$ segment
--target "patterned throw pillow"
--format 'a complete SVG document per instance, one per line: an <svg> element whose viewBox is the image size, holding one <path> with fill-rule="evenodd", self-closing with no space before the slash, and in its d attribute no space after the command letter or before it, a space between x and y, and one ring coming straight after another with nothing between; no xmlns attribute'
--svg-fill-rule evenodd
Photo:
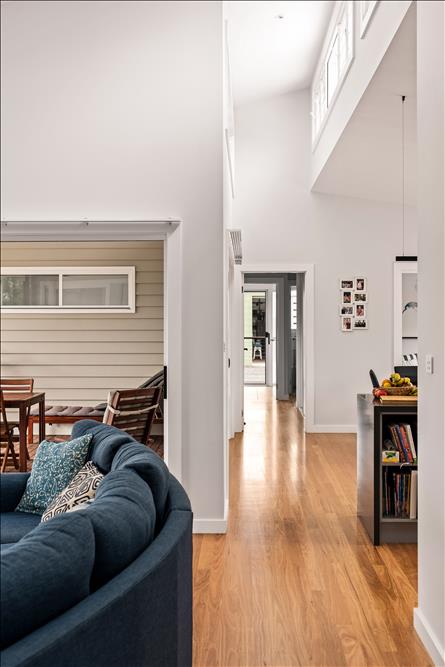
<svg viewBox="0 0 445 667"><path fill-rule="evenodd" d="M76 439L60 443L51 442L44 440L38 447L25 491L15 511L26 512L36 514L42 514L48 506L61 492L75 476L84 464L87 456L92 434L87 434Z"/></svg>
<svg viewBox="0 0 445 667"><path fill-rule="evenodd" d="M92 462L88 461L68 485L48 506L42 517L41 521L44 522L62 513L68 512L83 508L93 500L96 494L96 491L104 476Z"/></svg>

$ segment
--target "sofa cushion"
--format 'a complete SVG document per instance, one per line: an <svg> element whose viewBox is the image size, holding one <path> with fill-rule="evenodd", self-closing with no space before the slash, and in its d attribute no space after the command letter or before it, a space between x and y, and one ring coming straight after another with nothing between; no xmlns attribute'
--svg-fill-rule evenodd
<svg viewBox="0 0 445 667"><path fill-rule="evenodd" d="M112 463L111 470L133 470L147 483L151 490L156 509L157 519L157 526L159 527L163 520L169 484L169 472L167 467L161 458L150 449L134 441L121 446L115 455Z"/></svg>
<svg viewBox="0 0 445 667"><path fill-rule="evenodd" d="M18 542L23 537L37 526L40 522L40 515L30 513L20 512L20 513L12 511L13 512L4 512L0 514L0 532L1 544Z"/></svg>
<svg viewBox="0 0 445 667"><path fill-rule="evenodd" d="M102 473L108 473L111 469L112 462L116 452L122 446L130 442L137 443L134 439L125 432L117 428L87 419L76 423L72 430L72 438L78 438L88 433L92 434L92 440L88 455L88 459L92 460Z"/></svg>
<svg viewBox="0 0 445 667"><path fill-rule="evenodd" d="M42 522L48 521L59 514L72 511L78 508L94 498L98 487L104 476L92 462L88 461L81 469L74 478L68 485L48 506L42 516Z"/></svg>
<svg viewBox="0 0 445 667"><path fill-rule="evenodd" d="M0 643L2 648L10 645L75 605L90 594L90 580L94 559L94 533L90 521L78 512L65 514L37 527L33 532L26 536L18 543L4 550L1 556L1 630Z"/></svg>
<svg viewBox="0 0 445 667"><path fill-rule="evenodd" d="M60 443L51 442L44 440L38 447L25 491L15 511L42 514L51 501L61 492L74 477L84 464L86 459L92 435L86 434L79 438Z"/></svg>
<svg viewBox="0 0 445 667"><path fill-rule="evenodd" d="M131 470L117 470L106 475L98 488L94 502L85 508L74 513L89 519L93 527L95 538L95 560L92 581L92 587L98 588L121 571L134 560L152 541L154 534L156 515L152 494L146 483Z"/></svg>

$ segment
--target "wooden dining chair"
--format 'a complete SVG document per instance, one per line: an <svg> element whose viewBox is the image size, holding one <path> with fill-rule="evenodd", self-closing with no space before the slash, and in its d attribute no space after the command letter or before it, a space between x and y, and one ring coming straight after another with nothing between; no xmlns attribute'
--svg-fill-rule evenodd
<svg viewBox="0 0 445 667"><path fill-rule="evenodd" d="M0 378L0 390L4 392L4 394L11 393L18 394L16 393L21 393L25 394L33 392L34 384L34 378ZM26 416L26 425L29 421L29 417L30 411L28 408L28 412ZM30 459L29 452L27 447L26 453L28 461ZM18 422L16 422L13 428L18 427ZM9 423L12 424L11 420Z"/></svg>
<svg viewBox="0 0 445 667"><path fill-rule="evenodd" d="M1 472L5 472L5 471L9 456L12 460L13 464L17 470L19 466L17 456L14 449L13 432L17 426L17 422L9 422L7 417L2 390L0 390L0 447L5 450L2 456L0 468Z"/></svg>
<svg viewBox="0 0 445 667"><path fill-rule="evenodd" d="M139 442L147 446L153 422L154 417L159 405L159 401L162 389L161 387L150 387L144 389L122 390L118 390L110 392L107 403L107 407L103 419L103 423L114 426L126 432Z"/></svg>

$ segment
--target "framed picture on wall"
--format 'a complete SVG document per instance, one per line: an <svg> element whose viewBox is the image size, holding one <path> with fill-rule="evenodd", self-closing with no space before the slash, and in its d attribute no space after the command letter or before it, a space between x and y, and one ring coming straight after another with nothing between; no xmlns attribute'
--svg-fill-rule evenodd
<svg viewBox="0 0 445 667"><path fill-rule="evenodd" d="M353 290L354 288L354 279L350 278L348 279L340 279L340 289L343 290Z"/></svg>
<svg viewBox="0 0 445 667"><path fill-rule="evenodd" d="M364 330L368 329L368 323L367 319L363 318L355 318L353 322L354 331L355 330Z"/></svg>
<svg viewBox="0 0 445 667"><path fill-rule="evenodd" d="M348 332L352 331L353 325L353 318L351 317L341 317L341 330L344 332Z"/></svg>
<svg viewBox="0 0 445 667"><path fill-rule="evenodd" d="M365 292L354 292L354 303L366 303L367 301L367 293Z"/></svg>
<svg viewBox="0 0 445 667"><path fill-rule="evenodd" d="M344 290L342 293L342 301L341 301L343 305L349 305L353 303L353 291L351 290Z"/></svg>
<svg viewBox="0 0 445 667"><path fill-rule="evenodd" d="M367 288L367 282L366 278L362 277L356 277L354 280L354 290L357 292L366 292Z"/></svg>
<svg viewBox="0 0 445 667"><path fill-rule="evenodd" d="M355 303L354 306L354 317L361 319L366 318L367 315L366 310L367 312L367 304L365 303Z"/></svg>
<svg viewBox="0 0 445 667"><path fill-rule="evenodd" d="M341 305L340 308L340 316L347 316L351 317L354 316L354 306L352 305Z"/></svg>

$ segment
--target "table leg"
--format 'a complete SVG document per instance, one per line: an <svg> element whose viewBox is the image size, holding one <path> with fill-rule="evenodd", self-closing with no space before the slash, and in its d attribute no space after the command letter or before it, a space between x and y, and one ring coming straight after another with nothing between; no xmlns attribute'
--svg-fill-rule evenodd
<svg viewBox="0 0 445 667"><path fill-rule="evenodd" d="M26 472L27 468L27 425L27 408L24 406L20 406L19 411L19 468L21 472Z"/></svg>
<svg viewBox="0 0 445 667"><path fill-rule="evenodd" d="M43 441L45 438L45 403L44 399L39 402L39 443Z"/></svg>

